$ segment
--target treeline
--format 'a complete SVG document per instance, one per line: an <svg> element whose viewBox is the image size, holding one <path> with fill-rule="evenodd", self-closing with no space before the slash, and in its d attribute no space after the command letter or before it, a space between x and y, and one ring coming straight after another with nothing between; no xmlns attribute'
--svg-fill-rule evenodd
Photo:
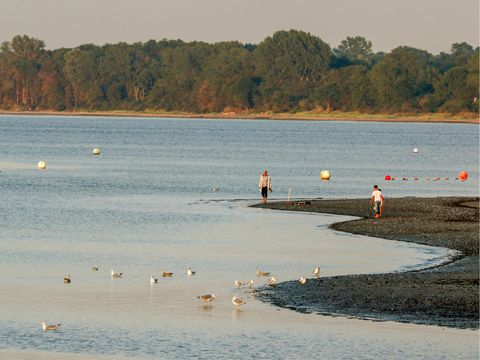
<svg viewBox="0 0 480 360"><path fill-rule="evenodd" d="M278 31L257 45L226 42L212 44L177 40L150 41L132 44L122 43L99 46L89 44L70 49L47 50L43 41L26 36L15 36L11 41L3 43L0 50L0 108L12 110L154 110L196 112L269 111L280 112L314 110L332 110L374 112L478 112L479 72L479 50L466 43L453 43L450 53L431 54L423 50L402 46L387 53L373 53L371 42L362 37L348 37L334 50L318 37L302 31Z"/></svg>

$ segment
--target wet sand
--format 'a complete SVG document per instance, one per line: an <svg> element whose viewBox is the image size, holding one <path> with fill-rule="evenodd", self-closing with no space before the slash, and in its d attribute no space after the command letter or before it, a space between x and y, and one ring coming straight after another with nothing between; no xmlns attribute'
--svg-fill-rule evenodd
<svg viewBox="0 0 480 360"><path fill-rule="evenodd" d="M458 256L447 263L437 267L415 271L396 273L338 276L314 279L309 279L305 285L300 285L297 280L280 283L274 288L261 288L256 295L261 299L272 304L302 312L347 316L385 321L385 320L473 329L479 329L479 198L412 198L386 199L383 219L372 219L370 199L330 200L315 200L295 201L290 204L283 202L274 202L254 207L294 211L314 212L356 216L361 219L332 224L332 229L351 233L453 249L460 252Z"/></svg>

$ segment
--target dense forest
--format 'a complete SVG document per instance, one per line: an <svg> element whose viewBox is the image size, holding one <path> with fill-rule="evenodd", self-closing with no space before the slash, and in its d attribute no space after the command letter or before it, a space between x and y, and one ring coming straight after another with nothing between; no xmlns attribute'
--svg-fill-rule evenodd
<svg viewBox="0 0 480 360"><path fill-rule="evenodd" d="M397 47L389 53L373 53L371 42L362 37L348 37L333 49L318 37L302 31L278 31L257 45L234 42L207 43L176 40L151 40L144 43L120 43L101 46L87 44L71 49L47 50L43 41L26 36L16 36L0 46L0 108L7 110L130 110L134 111L153 110L203 113L210 112L261 112L266 111L281 112L314 110L325 111L335 110L369 112L446 112L451 113L478 112L479 74L479 51L465 42L451 45L451 52L433 55L424 50L403 46Z"/></svg>

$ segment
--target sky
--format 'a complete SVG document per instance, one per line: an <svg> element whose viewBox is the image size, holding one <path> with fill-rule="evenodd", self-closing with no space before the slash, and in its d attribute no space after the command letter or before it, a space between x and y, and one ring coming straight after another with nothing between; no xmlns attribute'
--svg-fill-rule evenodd
<svg viewBox="0 0 480 360"><path fill-rule="evenodd" d="M89 43L101 45L123 41L129 43L154 39L181 39L185 41L200 41L213 42L237 40L243 43L257 44L276 31L294 29L306 31L319 37L333 48L348 36L362 36L371 41L375 52L381 51L388 52L399 46L411 46L434 53L449 52L453 43L465 41L475 47L479 45L479 0L253 0L53 0L0 0L0 41L9 41L16 35L26 35L43 40L48 49L70 48Z"/></svg>

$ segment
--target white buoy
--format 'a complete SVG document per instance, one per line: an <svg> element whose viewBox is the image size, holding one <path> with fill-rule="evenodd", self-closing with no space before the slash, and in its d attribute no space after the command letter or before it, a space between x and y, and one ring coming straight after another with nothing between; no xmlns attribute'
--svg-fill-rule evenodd
<svg viewBox="0 0 480 360"><path fill-rule="evenodd" d="M419 154L419 149L418 148L414 148L413 151L413 153L417 154L418 152Z"/></svg>
<svg viewBox="0 0 480 360"><path fill-rule="evenodd" d="M320 179L325 181L330 179L330 172L326 170L322 170L324 171L321 171L320 175Z"/></svg>
<svg viewBox="0 0 480 360"><path fill-rule="evenodd" d="M37 165L38 169L43 170L47 169L46 168L46 162L42 160L38 162Z"/></svg>
<svg viewBox="0 0 480 360"><path fill-rule="evenodd" d="M96 147L92 150L92 154L96 156L100 155L100 149L97 147Z"/></svg>

